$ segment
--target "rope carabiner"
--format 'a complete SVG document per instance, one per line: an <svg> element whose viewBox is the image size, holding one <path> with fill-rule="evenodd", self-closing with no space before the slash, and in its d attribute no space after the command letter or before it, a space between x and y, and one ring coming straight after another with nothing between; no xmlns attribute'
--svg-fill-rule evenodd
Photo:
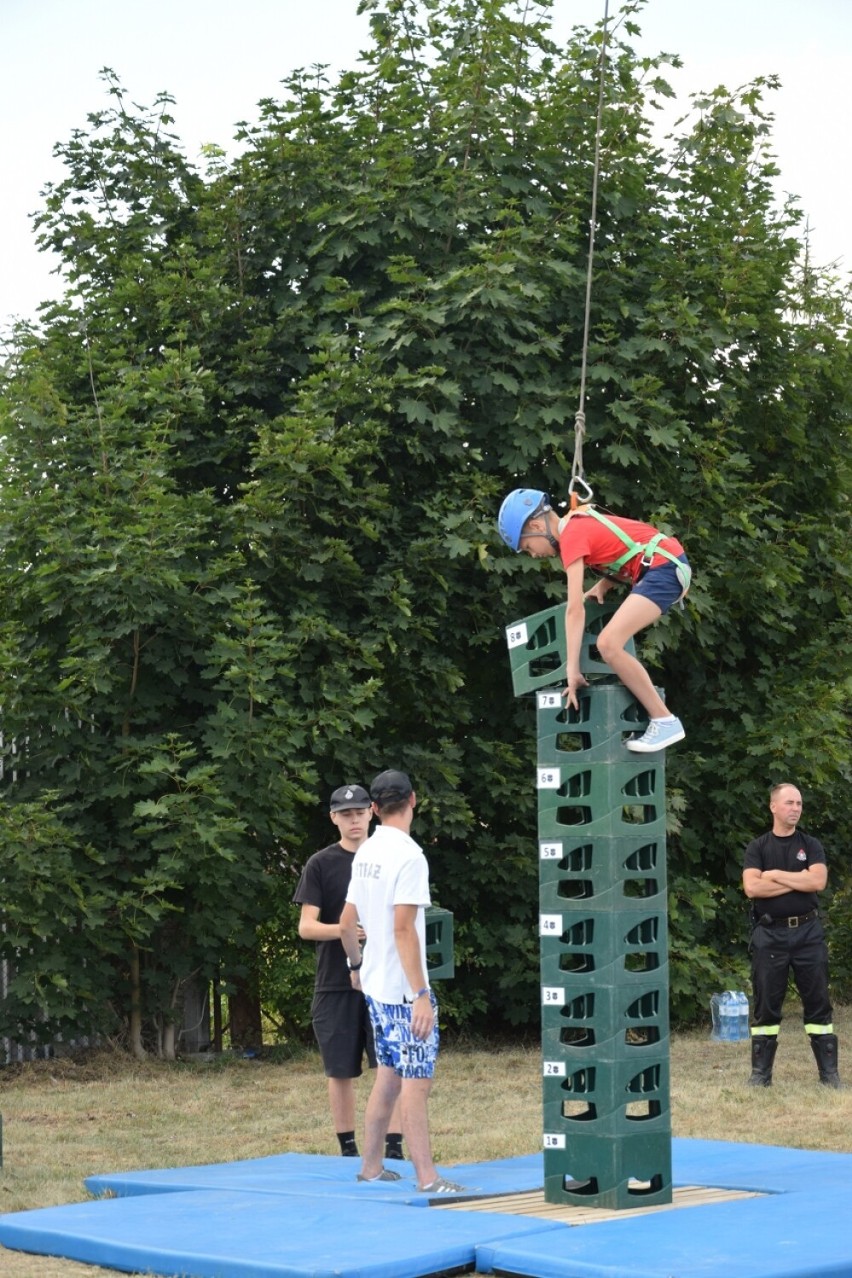
<svg viewBox="0 0 852 1278"><path fill-rule="evenodd" d="M569 486L570 510L575 511L582 505L587 505L593 501L593 491L586 481L581 476L576 476L571 479ZM578 484L583 491L578 493L577 488Z"/></svg>

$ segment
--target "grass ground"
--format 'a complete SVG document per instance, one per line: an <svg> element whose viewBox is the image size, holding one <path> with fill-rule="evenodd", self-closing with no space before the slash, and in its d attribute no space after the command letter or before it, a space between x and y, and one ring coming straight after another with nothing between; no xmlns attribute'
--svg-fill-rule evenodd
<svg viewBox="0 0 852 1278"><path fill-rule="evenodd" d="M282 1061L251 1060L167 1065L112 1056L35 1063L0 1071L0 1102L4 1131L4 1165L0 1175L0 1210L5 1212L85 1200L83 1178L91 1173L228 1161L284 1152L337 1153L337 1146L327 1115L326 1087L317 1055L302 1049ZM794 1006L788 1005L771 1090L744 1087L749 1071L749 1044L713 1043L707 1030L675 1035L671 1039L672 1125L674 1136L751 1142L849 1152L852 1129L852 1089L837 1092L819 1085L811 1049ZM539 1046L476 1046L445 1046L430 1107L435 1159L442 1165L531 1153L540 1148L541 1122ZM115 1272L0 1249L2 1278L90 1278ZM841 1041L840 1069L844 1072L843 1044L852 1042L852 1009L839 1009L835 1022ZM359 1117L371 1082L365 1076L359 1084Z"/></svg>

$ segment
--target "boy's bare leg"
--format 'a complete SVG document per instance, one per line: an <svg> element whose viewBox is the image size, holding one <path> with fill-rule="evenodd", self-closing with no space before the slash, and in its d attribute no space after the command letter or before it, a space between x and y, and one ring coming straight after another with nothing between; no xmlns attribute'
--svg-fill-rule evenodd
<svg viewBox="0 0 852 1278"><path fill-rule="evenodd" d="M428 1119L428 1100L432 1085L432 1079L402 1079L400 1096L402 1116L402 1128L410 1160L415 1168L418 1187L433 1183L438 1175L432 1156Z"/></svg>
<svg viewBox="0 0 852 1278"><path fill-rule="evenodd" d="M362 1157L361 1175L368 1179L376 1178L383 1169L382 1155L391 1115L400 1093L401 1080L391 1067L379 1065L376 1070L376 1077L367 1104L365 1115L365 1130Z"/></svg>
<svg viewBox="0 0 852 1278"><path fill-rule="evenodd" d="M657 692L645 667L634 657L625 651L625 646L629 639L658 620L662 613L658 605L644 596L631 594L624 601L597 637L596 645L603 660L608 664L624 685L644 707L650 718L664 718L671 713Z"/></svg>
<svg viewBox="0 0 852 1278"><path fill-rule="evenodd" d="M353 1079L334 1078L327 1078L330 1107L336 1132L350 1132L355 1130L355 1091Z"/></svg>

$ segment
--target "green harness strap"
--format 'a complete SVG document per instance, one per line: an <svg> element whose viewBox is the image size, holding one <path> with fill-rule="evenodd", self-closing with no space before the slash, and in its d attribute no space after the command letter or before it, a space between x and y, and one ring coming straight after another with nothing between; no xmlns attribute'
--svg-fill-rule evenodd
<svg viewBox="0 0 852 1278"><path fill-rule="evenodd" d="M617 560L607 566L607 570L617 573L625 564L637 554L641 554L643 564L648 568L655 553L669 559L675 566L677 578L685 594L690 585L692 573L691 568L671 552L658 544L667 535L659 531L645 547L636 542L623 530L611 520L589 505L583 509L606 526L628 548Z"/></svg>

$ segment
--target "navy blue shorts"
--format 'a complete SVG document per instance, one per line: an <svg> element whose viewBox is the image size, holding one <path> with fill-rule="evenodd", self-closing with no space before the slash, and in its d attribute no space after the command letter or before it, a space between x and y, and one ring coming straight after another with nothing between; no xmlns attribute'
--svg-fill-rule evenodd
<svg viewBox="0 0 852 1278"><path fill-rule="evenodd" d="M633 588L631 592L648 598L660 608L663 615L685 594L683 583L678 574L678 568L670 560L663 564L649 569L641 579ZM688 566L687 555L678 556L679 562Z"/></svg>

